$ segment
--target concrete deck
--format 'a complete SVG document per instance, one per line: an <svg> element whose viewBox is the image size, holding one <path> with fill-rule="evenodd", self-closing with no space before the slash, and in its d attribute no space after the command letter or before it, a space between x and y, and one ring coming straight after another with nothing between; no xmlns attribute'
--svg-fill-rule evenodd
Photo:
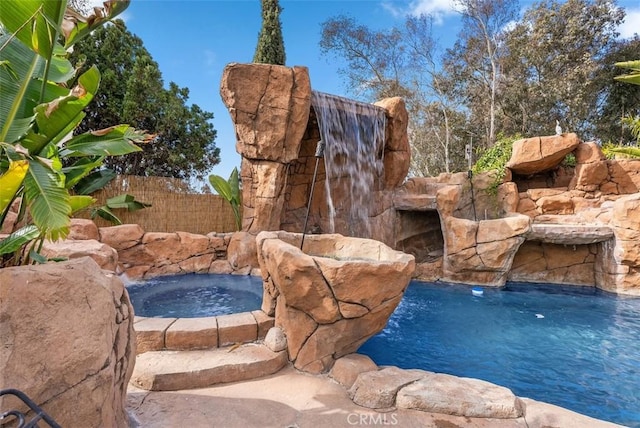
<svg viewBox="0 0 640 428"><path fill-rule="evenodd" d="M134 427L155 428L187 427L192 428L249 428L253 427L306 428L369 426L395 426L405 428L455 428L459 427L496 428L533 428L552 427L575 428L609 428L619 426L591 418L551 405L526 399L526 413L524 417L515 419L486 419L462 417L404 409L378 412L354 404L349 397L345 388L324 375L315 376L302 373L288 366L276 374L258 379L206 388L166 392L150 392L129 385L127 407Z"/></svg>

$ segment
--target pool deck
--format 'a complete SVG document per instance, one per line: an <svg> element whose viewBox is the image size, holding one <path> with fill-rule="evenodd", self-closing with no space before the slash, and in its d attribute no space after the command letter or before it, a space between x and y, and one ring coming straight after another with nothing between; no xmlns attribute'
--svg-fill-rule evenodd
<svg viewBox="0 0 640 428"><path fill-rule="evenodd" d="M204 352L229 352L242 343L251 343L241 348L256 346L274 324L274 319L259 311L204 318L150 318L136 317L137 353L155 359L152 354L177 353L187 362L187 368L179 368L180 364L171 364L170 370L183 371L184 375L202 377L201 388L184 388L185 384L176 383L164 391L151 391L140 388L133 383L143 384L135 374L127 390L127 408L134 428L172 428L182 426L193 428L225 427L334 428L360 426L434 427L441 428L471 427L486 428L534 428L551 427L574 428L610 428L618 425L588 417L553 405L522 398L526 408L524 416L511 419L473 418L406 409L387 409L382 412L359 406L352 401L346 388L328 375L312 375L298 371L288 364L273 374L251 379L256 373L245 366L243 370L222 370L224 380L205 381L207 371L199 371L185 354ZM236 372L247 375L233 378L231 372ZM205 355L204 361L221 359ZM140 366L135 368L144 372L141 355ZM232 382L228 380L249 379ZM204 348L208 351L193 351Z"/></svg>
<svg viewBox="0 0 640 428"><path fill-rule="evenodd" d="M620 426L584 416L556 406L527 399L522 399L526 404L526 416L515 419L489 419L464 417L404 409L390 409L383 413L356 405L349 397L345 388L326 375L311 375L300 372L289 366L275 374L257 379L204 388L166 392L145 391L129 385L127 407L132 420L132 427L151 428L172 428L176 427L205 428L221 427L228 428L274 427L283 428L334 428L360 426L385 426L439 428L475 427L482 428L534 428L551 427L574 428L608 428Z"/></svg>

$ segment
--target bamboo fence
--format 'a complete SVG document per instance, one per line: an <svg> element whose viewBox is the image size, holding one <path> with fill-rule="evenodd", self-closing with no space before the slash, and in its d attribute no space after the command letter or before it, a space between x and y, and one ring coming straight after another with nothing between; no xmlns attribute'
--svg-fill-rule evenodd
<svg viewBox="0 0 640 428"><path fill-rule="evenodd" d="M124 193L132 195L138 201L151 204L151 207L131 212L122 209L112 210L124 224L138 224L147 232L173 232L180 231L201 234L206 234L210 232L232 232L236 230L234 214L228 202L220 196L215 194L201 194L189 192L189 187L180 179L160 177L118 176L103 189L91 195L98 200L94 206L100 206L105 204L107 199ZM113 224L97 216L94 220L99 227L112 226ZM90 212L83 212L77 217L90 218Z"/></svg>

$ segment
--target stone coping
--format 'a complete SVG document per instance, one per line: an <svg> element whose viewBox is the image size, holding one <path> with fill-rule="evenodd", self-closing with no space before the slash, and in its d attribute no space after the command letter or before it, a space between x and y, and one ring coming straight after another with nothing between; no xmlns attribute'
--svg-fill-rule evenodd
<svg viewBox="0 0 640 428"><path fill-rule="evenodd" d="M578 245L589 244L607 241L614 237L614 233L612 228L606 225L599 224L565 223L534 223L531 226L530 230L526 235L526 239L548 243L572 245Z"/></svg>
<svg viewBox="0 0 640 428"><path fill-rule="evenodd" d="M274 319L261 310L209 317L187 318L156 318L135 316L134 321L134 329L136 333L137 355L150 351L173 350L192 350L216 348L241 343L248 343L263 339L270 328L274 326Z"/></svg>

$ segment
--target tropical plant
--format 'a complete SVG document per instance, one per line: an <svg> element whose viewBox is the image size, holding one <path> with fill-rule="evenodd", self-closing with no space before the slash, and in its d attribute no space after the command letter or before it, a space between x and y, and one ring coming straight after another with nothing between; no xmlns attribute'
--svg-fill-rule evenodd
<svg viewBox="0 0 640 428"><path fill-rule="evenodd" d="M209 180L215 191L229 203L234 213L237 231L242 229L242 221L240 209L240 182L237 168L234 168L227 181L221 176L213 174L209 176Z"/></svg>
<svg viewBox="0 0 640 428"><path fill-rule="evenodd" d="M619 62L614 65L631 70L632 71L628 74L621 75L614 78L619 81L636 85L640 85L640 60L635 60L633 61ZM640 116L630 117L623 118L623 124L629 127L632 133L636 138L637 144L640 144ZM612 152L622 154L636 158L640 158L640 148L636 147L623 147L619 148L611 149Z"/></svg>
<svg viewBox="0 0 640 428"><path fill-rule="evenodd" d="M122 195L115 196L106 200L105 205L98 207L91 208L91 218L94 219L100 217L116 225L122 224L122 222L118 216L114 212L114 210L124 210L131 212L146 208L151 206L151 204L137 201L133 195L127 194L120 194Z"/></svg>
<svg viewBox="0 0 640 428"><path fill-rule="evenodd" d="M66 83L74 77L74 68L67 58L67 52L76 42L129 7L129 0L111 0L104 2L104 7L95 9L93 15L85 17L67 7L67 0L32 0L11 3L11 7L0 8L0 83L2 90L0 98L0 223L3 227L12 206L17 206L17 217L10 235L0 242L0 253L3 265L25 263L42 260L37 253L45 239L54 240L68 235L71 213L90 206L95 200L90 196L73 194L71 189L92 171L101 166L106 156L121 155L141 150L135 143L146 141L147 135L126 125L120 125L72 136L73 131L85 117L83 110L95 96L100 82L100 73L96 67L91 67L79 76L74 87L68 88Z"/></svg>
<svg viewBox="0 0 640 428"><path fill-rule="evenodd" d="M286 56L284 46L281 24L279 17L282 9L279 5L278 0L261 0L262 12L262 26L258 38L256 49L253 60L254 63L260 63L281 65L285 65Z"/></svg>

